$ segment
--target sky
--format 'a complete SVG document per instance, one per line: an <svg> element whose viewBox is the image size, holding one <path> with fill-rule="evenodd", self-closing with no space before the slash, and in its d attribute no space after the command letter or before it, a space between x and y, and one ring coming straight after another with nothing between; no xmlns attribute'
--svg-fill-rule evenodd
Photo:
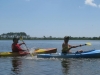
<svg viewBox="0 0 100 75"><path fill-rule="evenodd" d="M46 36L46 37L50 36L55 37L63 37L67 35L67 36L78 37L99 37L100 35L100 0L0 0L0 35L4 33L13 32L24 32L28 35L32 36L33 37L41 37Z"/></svg>

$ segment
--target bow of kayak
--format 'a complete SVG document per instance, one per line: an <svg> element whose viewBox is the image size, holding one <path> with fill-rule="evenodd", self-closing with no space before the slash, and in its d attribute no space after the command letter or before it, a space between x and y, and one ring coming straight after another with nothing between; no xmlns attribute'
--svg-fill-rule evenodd
<svg viewBox="0 0 100 75"><path fill-rule="evenodd" d="M52 53L56 53L57 52L57 48L47 48L45 49L37 49L33 52L39 54L47 53L45 54Z"/></svg>

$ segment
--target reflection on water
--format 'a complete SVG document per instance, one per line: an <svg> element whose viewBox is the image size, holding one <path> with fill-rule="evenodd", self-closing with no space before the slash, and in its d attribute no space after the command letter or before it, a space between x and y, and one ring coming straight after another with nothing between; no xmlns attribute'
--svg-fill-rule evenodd
<svg viewBox="0 0 100 75"><path fill-rule="evenodd" d="M63 59L61 63L61 64L63 68L62 70L64 74L68 74L69 67L70 63L67 59Z"/></svg>
<svg viewBox="0 0 100 75"><path fill-rule="evenodd" d="M21 67L22 63L20 58L13 58L12 61L12 69L11 69L14 74L11 75L17 74L18 75L21 71Z"/></svg>

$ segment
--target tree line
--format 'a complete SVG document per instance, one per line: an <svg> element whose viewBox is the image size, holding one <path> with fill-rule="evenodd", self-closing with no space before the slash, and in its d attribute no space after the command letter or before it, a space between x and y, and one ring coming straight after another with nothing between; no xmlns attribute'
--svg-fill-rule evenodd
<svg viewBox="0 0 100 75"><path fill-rule="evenodd" d="M20 38L21 35L24 39L30 39L31 37L24 32L14 32L16 33L12 32L8 32L10 33L4 33L0 35L0 40L13 39L14 37L19 38Z"/></svg>
<svg viewBox="0 0 100 75"><path fill-rule="evenodd" d="M8 32L10 33L4 33L0 35L0 40L10 40L14 38L15 37L19 38L21 36L24 38L22 39L29 40L63 40L63 37L51 37L53 36L45 37L47 36L39 37L32 37L29 35L28 35L24 32L14 32L16 33L12 32ZM71 37L70 35L70 40L100 40L100 37Z"/></svg>

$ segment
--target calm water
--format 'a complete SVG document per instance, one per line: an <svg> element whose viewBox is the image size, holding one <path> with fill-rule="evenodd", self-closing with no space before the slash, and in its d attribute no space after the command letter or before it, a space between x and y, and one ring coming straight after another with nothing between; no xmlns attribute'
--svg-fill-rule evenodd
<svg viewBox="0 0 100 75"><path fill-rule="evenodd" d="M32 59L30 56L27 56L23 57L16 57L18 58L10 57L0 57L0 75L100 75L100 61L99 57L98 59L84 59L86 58L82 59L83 58L76 59L72 58L66 59L53 59L55 58L49 59L42 59L34 57ZM59 50L56 52L61 52L61 46L63 42L63 40L25 40L25 42L29 48L56 48ZM72 40L68 42L73 45L75 45L84 44L88 42L91 42L92 44L92 46L87 46L75 48L70 51L74 52L78 50L82 50L81 49L85 51L86 50L96 49L100 49L100 41L82 40ZM2 52L11 51L11 47L12 41L10 40L8 41L0 40L0 52ZM24 45L21 47L24 48Z"/></svg>

